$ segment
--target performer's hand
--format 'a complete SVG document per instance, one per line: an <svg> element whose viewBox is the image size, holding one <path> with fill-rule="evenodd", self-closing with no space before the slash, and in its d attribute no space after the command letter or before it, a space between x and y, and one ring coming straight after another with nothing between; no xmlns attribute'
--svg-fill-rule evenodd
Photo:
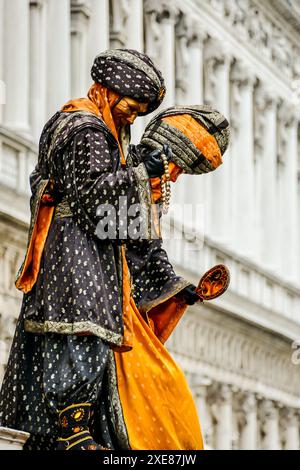
<svg viewBox="0 0 300 470"><path fill-rule="evenodd" d="M162 176L164 172L164 167L163 162L161 156L162 151L158 149L155 149L146 155L144 160L143 162L146 168L149 178ZM168 162L170 161L172 156L172 152L169 146L165 145L164 146L163 151L165 154L167 158Z"/></svg>
<svg viewBox="0 0 300 470"><path fill-rule="evenodd" d="M195 293L196 286L192 284L190 284L181 291L180 290L180 295L183 295L187 304L190 305L192 305L198 301L202 301L200 297Z"/></svg>
<svg viewBox="0 0 300 470"><path fill-rule="evenodd" d="M173 154L172 150L170 146L166 144L164 144L163 147L163 151L167 158L168 162L170 162L172 160Z"/></svg>

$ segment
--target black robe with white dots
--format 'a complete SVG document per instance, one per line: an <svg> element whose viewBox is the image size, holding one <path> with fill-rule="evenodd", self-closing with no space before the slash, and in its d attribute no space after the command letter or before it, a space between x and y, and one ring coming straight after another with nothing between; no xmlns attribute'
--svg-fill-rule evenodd
<svg viewBox="0 0 300 470"><path fill-rule="evenodd" d="M100 204L107 204L116 214L116 228L121 226L120 203L129 205L137 203L150 206L151 200L149 180L144 164L137 161L135 167L129 159L125 168L121 164L118 144L105 124L93 114L84 112L64 113L58 112L46 123L40 140L39 161L30 179L32 194L30 203L32 216L29 236L33 229L34 217L44 181L50 178L56 183L53 196L60 211L55 211L44 247L38 277L32 289L24 295L15 335L0 395L0 425L30 432L31 436L26 446L30 449L52 449L59 432L57 421L57 411L73 403L89 402L93 404L91 429L96 439L103 445L116 449L129 447L118 397L113 358L110 347L122 345L124 329L122 313L122 276L121 245L125 243L126 255L134 289L132 293L138 307L154 300L159 304L167 294L179 293L189 283L176 275L162 247L162 239L131 240L116 230L114 237L106 239L98 238L104 229L97 209Z"/></svg>

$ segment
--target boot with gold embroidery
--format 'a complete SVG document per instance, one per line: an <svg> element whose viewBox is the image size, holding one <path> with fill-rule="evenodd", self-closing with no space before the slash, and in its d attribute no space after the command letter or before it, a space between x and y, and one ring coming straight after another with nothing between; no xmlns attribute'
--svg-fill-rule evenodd
<svg viewBox="0 0 300 470"><path fill-rule="evenodd" d="M90 411L91 405L87 403L81 404L74 404L67 407L59 412L59 423L61 431L60 437L57 439L58 443L57 450L106 450L106 449L94 441L90 433L88 426L90 415Z"/></svg>

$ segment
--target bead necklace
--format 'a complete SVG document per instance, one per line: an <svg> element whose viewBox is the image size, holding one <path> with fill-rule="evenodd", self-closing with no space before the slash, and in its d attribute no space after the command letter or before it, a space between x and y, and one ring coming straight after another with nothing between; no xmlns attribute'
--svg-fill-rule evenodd
<svg viewBox="0 0 300 470"><path fill-rule="evenodd" d="M170 178L169 166L168 161L166 156L163 152L161 155L164 167L164 174L161 179L161 183L162 203L162 213L165 214L168 212L169 208L171 195Z"/></svg>

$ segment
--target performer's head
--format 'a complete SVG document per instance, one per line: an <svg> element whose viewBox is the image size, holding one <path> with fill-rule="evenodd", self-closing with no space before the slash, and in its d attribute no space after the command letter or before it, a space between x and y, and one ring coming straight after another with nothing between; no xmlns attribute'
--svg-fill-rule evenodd
<svg viewBox="0 0 300 470"><path fill-rule="evenodd" d="M200 174L212 171L222 164L222 157L227 149L229 144L230 134L230 128L227 119L219 112L209 106L203 105L191 105L187 106L178 106L169 108L157 114L149 123L146 128L140 143L154 149L158 148L162 149L163 145L167 144L171 147L173 155L172 162L177 166L177 176L182 172L190 174Z"/></svg>
<svg viewBox="0 0 300 470"><path fill-rule="evenodd" d="M163 78L160 72L148 56L137 51L129 49L112 49L99 54L95 59L91 71L91 75L95 83L93 86L102 96L105 91L106 98L109 104L114 120L120 125L132 124L137 116L147 115L156 109L161 103L165 94L165 87ZM92 93L94 99L96 95Z"/></svg>

